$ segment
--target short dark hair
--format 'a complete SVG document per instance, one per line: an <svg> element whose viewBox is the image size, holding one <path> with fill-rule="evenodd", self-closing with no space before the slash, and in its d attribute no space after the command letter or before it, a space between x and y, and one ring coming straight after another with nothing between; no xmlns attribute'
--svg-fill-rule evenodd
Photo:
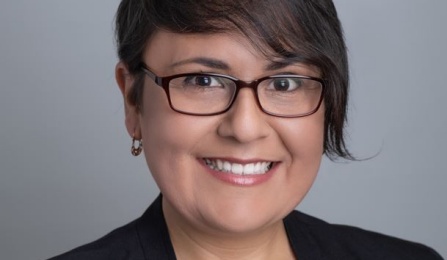
<svg viewBox="0 0 447 260"><path fill-rule="evenodd" d="M349 80L349 75L347 53L341 25L334 5L332 0L121 0L116 16L116 32L117 50L119 58L127 67L129 71L136 79L127 101L136 106L142 106L142 98L144 77L140 69L142 55L149 40L156 31L162 29L177 33L201 33L208 34L235 31L247 37L257 49L270 59L279 58L292 62L301 62L315 66L321 71L321 77L325 79L325 121L324 152L332 161L338 157L349 159L353 159L345 144L344 131L346 120Z"/></svg>

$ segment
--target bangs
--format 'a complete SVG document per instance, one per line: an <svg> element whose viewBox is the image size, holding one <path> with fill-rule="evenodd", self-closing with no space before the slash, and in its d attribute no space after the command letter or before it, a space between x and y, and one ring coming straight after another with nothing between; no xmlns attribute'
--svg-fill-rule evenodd
<svg viewBox="0 0 447 260"><path fill-rule="evenodd" d="M335 23L329 24L327 7L323 6L312 1L244 0L240 1L216 0L184 0L180 1L166 0L147 1L147 12L150 13L151 19L159 27L175 33L211 33L236 32L246 37L257 50L270 60L283 60L289 63L295 63L300 62L315 66L320 69L323 74L327 74L328 68L337 68L334 57L344 53L337 50L337 43L330 34L324 32L333 32L338 23L336 14L328 15L335 17Z"/></svg>
<svg viewBox="0 0 447 260"><path fill-rule="evenodd" d="M126 50L126 35L138 36L146 42L156 30L163 29L177 33L200 33L207 34L227 32L236 32L246 37L256 49L269 60L285 60L290 63L300 62L315 66L324 74L333 69L347 70L345 48L341 29L333 3L329 1L283 0L160 0L140 1L126 1L128 6L121 7L130 10L138 10L138 14L130 14L126 16L136 15L139 19L132 22L147 25L144 27L134 24L129 27L139 30L134 32L126 32L118 27L123 24L129 24L129 21L117 21L117 31L124 33L116 39L124 47L119 50L119 56L123 57L120 52ZM131 72L135 68L130 67Z"/></svg>

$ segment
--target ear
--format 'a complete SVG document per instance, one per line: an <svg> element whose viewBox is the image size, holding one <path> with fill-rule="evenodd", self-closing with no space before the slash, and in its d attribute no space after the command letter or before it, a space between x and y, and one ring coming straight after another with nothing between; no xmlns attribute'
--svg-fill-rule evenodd
<svg viewBox="0 0 447 260"><path fill-rule="evenodd" d="M125 115L125 124L128 132L131 137L135 137L137 139L141 139L140 116L138 108L133 104L129 103L128 96L135 80L133 76L129 72L127 67L121 60L116 66L115 71L115 75L116 81L123 96L124 101Z"/></svg>

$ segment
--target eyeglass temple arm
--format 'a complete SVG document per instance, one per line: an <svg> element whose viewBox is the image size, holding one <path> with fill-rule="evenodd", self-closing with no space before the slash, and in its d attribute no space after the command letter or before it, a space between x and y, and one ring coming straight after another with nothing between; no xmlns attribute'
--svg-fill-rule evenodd
<svg viewBox="0 0 447 260"><path fill-rule="evenodd" d="M161 78L156 75L151 71L150 71L144 63L143 62L140 66L141 70L147 75L157 84L161 86L162 84L162 78Z"/></svg>

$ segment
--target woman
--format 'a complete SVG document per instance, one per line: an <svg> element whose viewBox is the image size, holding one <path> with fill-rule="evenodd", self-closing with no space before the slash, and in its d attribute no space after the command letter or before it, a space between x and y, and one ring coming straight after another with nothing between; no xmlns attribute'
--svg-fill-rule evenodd
<svg viewBox="0 0 447 260"><path fill-rule="evenodd" d="M323 153L332 158L354 159L345 146L343 135L348 93L348 70L345 44L335 9L331 0L308 1L298 0L226 1L122 0L116 19L119 62L116 68L116 79L125 99L126 127L133 141L131 152L136 156L144 152L149 168L162 193L142 217L96 241L53 259L442 259L437 253L425 246L346 226L332 225L294 210L309 190L316 176Z"/></svg>

